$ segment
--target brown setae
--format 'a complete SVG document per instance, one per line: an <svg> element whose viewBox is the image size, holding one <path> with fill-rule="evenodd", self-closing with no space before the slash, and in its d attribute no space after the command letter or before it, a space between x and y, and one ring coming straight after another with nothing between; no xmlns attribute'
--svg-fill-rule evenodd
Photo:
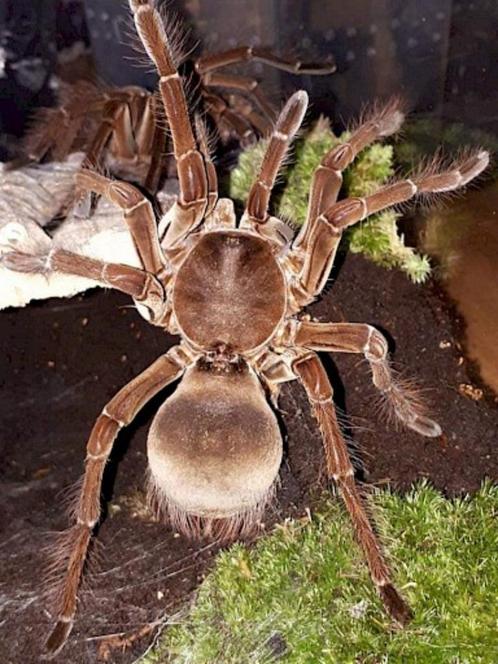
<svg viewBox="0 0 498 664"><path fill-rule="evenodd" d="M63 160L73 151L80 150L85 153L85 167L103 170L141 185L151 194L155 194L164 174L174 172L175 162L167 159L170 146L168 134L165 130L160 95L138 86L110 87L84 79L72 84L61 82L57 105L53 108L43 108L35 115L22 147L21 163L25 161ZM261 47L239 46L220 52L204 54L194 59L185 56L183 46L184 39L176 21L166 17L166 28L169 34L171 58L176 67L181 66L182 74L196 94L196 102L208 116L212 137L218 136L224 144L234 140L244 146L269 132L276 117L276 109L262 89L260 82L254 77L230 72L230 68L256 62L297 75L326 75L334 73L336 68L331 57L322 63L308 63L280 56L270 49ZM148 49L146 41L137 45L141 51Z"/></svg>
<svg viewBox="0 0 498 664"><path fill-rule="evenodd" d="M157 224L151 203L134 186L85 170L77 176L78 187L110 198L121 208L141 262L141 268L106 263L58 249L43 257L10 252L1 259L9 269L27 272L56 271L90 277L131 295L140 311L151 323L179 336L179 343L113 396L96 421L88 442L85 472L72 526L65 539L66 559L56 612L56 625L46 644L49 655L61 650L72 628L89 543L100 518L101 480L118 432L132 421L145 403L173 381L182 381L154 418L148 441L151 502L189 534L231 537L246 533L256 524L276 484L282 455L282 441L274 410L282 382L297 380L303 385L322 435L328 476L338 485L374 582L389 614L398 624L405 624L412 613L392 583L391 574L355 483L353 468L335 412L332 387L317 352L359 353L368 361L374 383L400 422L424 436L440 436L440 426L426 416L420 402L394 378L389 364L387 343L380 331L365 323L318 323L298 314L323 291L343 230L372 214L425 193L451 191L467 184L487 166L488 154L483 151L468 152L443 171L432 166L365 196L337 201L344 170L365 146L398 130L404 117L395 101L371 113L343 144L335 147L324 157L312 180L307 221L295 239L283 221L270 216L270 195L280 167L307 111L307 94L299 90L287 102L274 125L260 171L241 218L237 221L231 200L218 199L216 175L208 150L202 122L190 120L186 98L161 17L150 1L129 0L136 29L158 71L160 92L178 166L180 193L171 210Z"/></svg>

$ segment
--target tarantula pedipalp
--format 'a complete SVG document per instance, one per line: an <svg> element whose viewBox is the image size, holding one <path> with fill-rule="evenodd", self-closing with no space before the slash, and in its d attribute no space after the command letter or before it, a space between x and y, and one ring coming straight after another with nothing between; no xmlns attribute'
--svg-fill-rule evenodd
<svg viewBox="0 0 498 664"><path fill-rule="evenodd" d="M269 214L270 195L280 167L307 110L306 92L296 92L283 107L269 140L260 173L251 190L242 219L237 222L231 201L217 198L216 174L208 154L202 122L191 125L181 79L175 68L161 16L148 0L129 0L137 30L159 72L161 96L171 133L179 173L180 197L157 227L150 202L133 186L86 170L77 176L79 187L104 195L120 206L142 262L142 268L106 263L58 249L43 257L12 252L1 259L11 269L30 272L48 269L90 277L133 296L141 313L152 323L180 336L180 342L116 394L99 415L88 442L84 477L76 509L76 520L65 541L67 557L57 610L57 622L46 647L54 655L64 645L74 622L78 592L91 535L100 518L100 497L103 472L118 432L132 421L142 406L165 386L181 378L180 384L155 417L147 440L152 499L185 531L217 533L233 536L250 528L272 494L282 456L282 440L276 418L265 395L266 386L276 403L280 383L296 380L303 385L322 434L328 474L338 485L379 594L389 614L402 625L412 614L393 584L389 570L355 484L354 473L334 409L332 388L316 351L363 353L370 366L373 380L401 422L424 436L438 436L441 431L393 378L387 358L387 341L377 329L365 324L312 322L296 315L322 292L344 229L379 210L408 200L418 193L450 191L466 184L486 167L489 155L483 151L468 154L446 171L433 168L387 186L363 198L350 198L337 202L343 171L366 145L398 130L404 117L394 102L371 116L348 139L325 155L313 178L307 221L294 242L288 241L288 226Z"/></svg>
<svg viewBox="0 0 498 664"><path fill-rule="evenodd" d="M156 192L162 170L162 161L167 148L158 95L138 86L127 86L120 88L106 87L82 80L72 85L61 82L58 105L38 112L24 141L23 152L27 159L38 162L50 157L60 162L76 149L86 152L85 166L106 168L115 176L139 183L152 194ZM184 61L180 46L173 46L174 64L182 66L183 75L194 80L198 88L203 107L223 141L234 138L244 145L269 132L276 115L276 110L261 88L260 82L254 77L224 72L226 67L253 62L259 62L280 70L296 74L324 75L333 73L337 67L331 60L318 64L283 58L267 48L242 46L215 53L202 55L197 59ZM174 22L172 28L176 35L178 28ZM182 43L182 39L175 37L175 42Z"/></svg>

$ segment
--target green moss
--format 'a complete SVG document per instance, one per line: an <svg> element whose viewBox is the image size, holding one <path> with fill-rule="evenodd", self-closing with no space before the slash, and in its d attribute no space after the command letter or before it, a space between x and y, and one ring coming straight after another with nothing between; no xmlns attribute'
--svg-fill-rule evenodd
<svg viewBox="0 0 498 664"><path fill-rule="evenodd" d="M333 134L327 121L321 118L309 132L296 142L293 159L283 173L285 183L281 195L274 197L274 214L301 227L305 220L312 177L322 158L331 148L347 139L349 134L345 133L338 137ZM384 267L397 267L405 271L414 282L421 282L428 276L430 269L427 257L418 255L413 249L405 246L403 238L397 231L397 220L399 216L392 209L377 215L373 215L365 222L352 227L345 235L352 251L363 254ZM393 149L391 145L374 144L363 151L344 173L344 196L361 196L369 194L381 187L394 174ZM243 152L240 157L238 167L233 170L229 185L229 196L238 201L245 201L258 172L267 143L263 141Z"/></svg>
<svg viewBox="0 0 498 664"><path fill-rule="evenodd" d="M395 580L415 611L414 621L404 630L393 630L376 596L360 553L353 540L350 522L338 500L327 497L320 512L310 521L287 521L250 550L239 544L219 555L213 571L205 580L187 617L166 630L156 651L145 659L143 663L204 664L263 664L276 661L291 664L351 663L490 664L498 661L498 568L496 564L498 488L487 484L472 498L447 500L425 483L403 497L384 491L375 493L371 499L371 507L395 570Z"/></svg>

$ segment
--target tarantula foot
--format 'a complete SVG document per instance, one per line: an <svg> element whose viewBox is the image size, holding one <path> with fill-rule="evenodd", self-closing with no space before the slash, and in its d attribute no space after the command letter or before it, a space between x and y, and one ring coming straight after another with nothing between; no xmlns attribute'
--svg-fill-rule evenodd
<svg viewBox="0 0 498 664"><path fill-rule="evenodd" d="M46 271L48 267L47 263L48 259L47 255L35 255L17 251L13 251L6 253L0 257L0 263L9 270L26 273L42 273Z"/></svg>
<svg viewBox="0 0 498 664"><path fill-rule="evenodd" d="M442 430L439 424L431 419L427 417L423 416L417 416L413 421L408 423L409 428L410 428L418 433L423 436L428 437L436 438L442 435Z"/></svg>
<svg viewBox="0 0 498 664"><path fill-rule="evenodd" d="M413 618L413 613L409 606L401 597L396 589L392 584L389 583L379 587L379 593L381 598L388 613L398 625L403 626L407 625Z"/></svg>
<svg viewBox="0 0 498 664"><path fill-rule="evenodd" d="M44 660L51 659L56 656L65 644L73 626L73 620L65 621L59 620L49 636L45 644L45 651L43 657Z"/></svg>

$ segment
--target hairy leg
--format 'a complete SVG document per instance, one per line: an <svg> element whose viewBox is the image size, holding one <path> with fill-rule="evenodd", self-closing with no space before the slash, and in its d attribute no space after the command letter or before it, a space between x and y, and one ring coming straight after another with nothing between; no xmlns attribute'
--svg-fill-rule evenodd
<svg viewBox="0 0 498 664"><path fill-rule="evenodd" d="M335 64L330 60L323 63L303 63L298 59L284 58L275 54L271 49L259 47L241 46L230 49L202 56L197 60L195 66L198 73L202 75L230 65L234 65L254 61L263 63L280 70L295 74L327 75L335 72L336 68Z"/></svg>
<svg viewBox="0 0 498 664"><path fill-rule="evenodd" d="M354 471L338 424L333 401L333 391L321 362L313 352L293 362L293 369L306 391L314 414L318 422L323 439L328 475L336 482L353 523L357 538L366 558L372 579L387 611L398 624L405 625L412 616L410 609L392 583L390 571L385 560L377 537L370 523L354 480Z"/></svg>
<svg viewBox="0 0 498 664"><path fill-rule="evenodd" d="M212 212L218 199L218 180L216 170L211 155L211 149L208 131L206 125L199 115L195 115L195 128L200 150L203 155L205 161L208 191L206 211L206 216Z"/></svg>
<svg viewBox="0 0 498 664"><path fill-rule="evenodd" d="M159 12L150 0L128 0L138 33L150 58L154 63L159 75L159 87L167 121L171 134L179 181L180 192L177 204L177 213L173 216L165 237L166 244L170 246L182 241L188 233L201 223L207 206L208 186L204 158L198 148L189 116L185 94L180 76L175 65L175 58L172 47Z"/></svg>
<svg viewBox="0 0 498 664"><path fill-rule="evenodd" d="M305 251L309 245L311 233L318 218L323 212L336 202L343 180L342 172L349 167L359 153L370 144L381 138L391 135L399 130L402 124L404 117L400 101L395 98L381 108L375 106L365 114L363 121L357 129L353 131L348 140L332 148L323 158L318 168L314 173L310 191L310 196L306 221L296 239L293 246Z"/></svg>
<svg viewBox="0 0 498 664"><path fill-rule="evenodd" d="M250 100L239 93L233 93L229 95L228 101L230 105L238 114L243 116L250 124L253 128L253 133L254 141L259 136L263 137L269 135L271 132L273 124L271 119L260 113L255 110Z"/></svg>
<svg viewBox="0 0 498 664"><path fill-rule="evenodd" d="M235 110L219 95L205 89L203 89L203 96L205 107L208 113L213 119L221 136L222 140L227 141L234 136L237 138L242 146L249 144L254 136L253 127L246 117Z"/></svg>
<svg viewBox="0 0 498 664"><path fill-rule="evenodd" d="M156 221L151 203L147 199L137 188L126 182L109 179L95 172L88 170L83 170L75 176L76 187L81 191L90 191L104 196L123 210L124 219L129 229L144 269L154 275L159 275L166 270L167 262L160 245Z"/></svg>
<svg viewBox="0 0 498 664"><path fill-rule="evenodd" d="M113 288L129 295L138 301L145 301L150 293L155 292L158 298L162 292L162 287L152 275L138 268L122 264L107 263L99 260L79 255L63 249L55 249L44 255L33 255L15 251L5 253L0 259L1 264L8 269L28 274L47 274L52 271L64 274L78 276L100 282L109 287Z"/></svg>
<svg viewBox="0 0 498 664"><path fill-rule="evenodd" d="M269 201L278 173L287 154L291 143L301 125L308 103L308 95L303 91L298 91L292 95L283 108L278 118L273 132L270 137L258 176L251 189L248 198L243 223L255 227L268 221L269 215Z"/></svg>
<svg viewBox="0 0 498 664"><path fill-rule="evenodd" d="M310 234L309 242L300 276L294 287L293 294L298 307L304 306L312 301L322 290L328 277L343 231L347 228L375 213L387 208L407 201L418 194L438 193L452 191L464 186L483 171L489 163L489 155L486 151L480 150L463 156L446 170L439 170L437 166L432 166L408 179L398 181L386 186L369 196L345 199L335 203L319 215Z"/></svg>
<svg viewBox="0 0 498 664"><path fill-rule="evenodd" d="M167 355L163 355L147 369L116 394L103 410L95 423L87 445L87 454L83 482L75 513L76 523L70 530L69 540L72 544L69 552L64 580L58 597L57 622L46 643L46 650L52 657L59 652L68 638L72 628L77 605L77 595L93 530L99 521L102 477L115 440L120 430L131 422L143 405L163 388L181 375L185 367L181 353L172 349Z"/></svg>
<svg viewBox="0 0 498 664"><path fill-rule="evenodd" d="M394 380L388 359L388 345L384 336L375 328L366 324L344 323L318 323L303 321L298 324L295 332L294 341L295 345L317 351L336 352L363 353L371 368L373 383L385 397L388 405L393 413L404 425L425 436L434 437L441 435L441 427L423 414L424 409L422 404L402 384Z"/></svg>
<svg viewBox="0 0 498 664"><path fill-rule="evenodd" d="M219 87L227 89L232 89L246 94L255 100L264 116L271 122L276 121L276 110L266 97L261 88L259 81L254 78L230 74L208 73L203 76L203 82L206 87Z"/></svg>

